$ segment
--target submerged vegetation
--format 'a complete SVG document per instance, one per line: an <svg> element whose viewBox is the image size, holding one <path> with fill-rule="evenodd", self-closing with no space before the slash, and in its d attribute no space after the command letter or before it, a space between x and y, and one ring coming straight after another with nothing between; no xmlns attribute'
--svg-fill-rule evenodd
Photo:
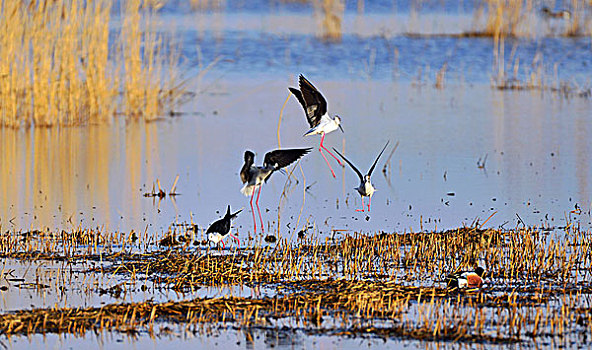
<svg viewBox="0 0 592 350"><path fill-rule="evenodd" d="M592 331L591 309L588 301L592 293L590 281L592 241L590 234L572 226L554 230L519 228L506 231L468 227L443 232L385 233L370 235L353 233L337 241L313 236L292 242L282 239L272 245L256 243L246 248L220 251L212 249L192 248L199 236L192 227L176 226L169 234L176 236L180 243L176 248L154 251L153 246L157 239L145 233L110 233L85 230L58 233L42 232L4 232L0 244L3 258L16 258L28 262L66 261L60 277L49 283L37 277L38 289L67 290L73 273L68 266L80 261L91 261L93 265L78 273L86 275L87 293L112 293L115 299L142 291L148 295L169 289L188 296L187 300L160 302L113 303L101 307L29 309L0 315L0 331L4 334L69 333L83 335L89 331L154 332L154 324L178 324L181 329L204 324L226 325L246 329L297 329L309 334L364 336L442 341L483 342L487 343L544 342L552 341L567 344L584 341ZM486 266L485 286L480 289L464 290L446 289L445 277L447 273L478 264ZM256 292L253 296L190 297L197 289L228 286L247 286ZM97 283L91 276L111 276ZM200 333L199 327L192 327L193 332Z"/></svg>
<svg viewBox="0 0 592 350"><path fill-rule="evenodd" d="M71 0L67 1L2 1L0 9L0 24L3 34L0 38L0 126L18 127L25 126L77 125L102 122L111 118L117 112L135 118L154 119L172 107L182 92L182 86L176 72L179 60L173 50L167 50L164 38L156 34L150 29L155 20L153 10L143 6L141 0L127 0L121 12L122 24L118 28L112 16L112 0L88 1Z"/></svg>

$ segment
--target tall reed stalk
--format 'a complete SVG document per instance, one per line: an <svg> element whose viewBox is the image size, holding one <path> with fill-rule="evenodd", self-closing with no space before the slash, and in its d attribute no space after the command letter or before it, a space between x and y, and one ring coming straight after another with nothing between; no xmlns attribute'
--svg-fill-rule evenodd
<svg viewBox="0 0 592 350"><path fill-rule="evenodd" d="M170 62L171 57L165 57L161 38L149 30L154 19L154 13L144 7L141 0L124 1L123 28L114 28L111 17L112 1L108 0L87 1L81 0L51 1L31 1L0 1L0 71L0 126L16 127L27 126L79 125L109 121L117 110L127 115L151 119L163 113L167 106L164 102L171 94L166 89L167 82L162 69L174 67L178 61ZM120 37L121 45L115 44L115 37Z"/></svg>
<svg viewBox="0 0 592 350"><path fill-rule="evenodd" d="M342 29L342 25L345 8L345 4L343 0L314 0L315 13L321 18L321 35L323 39L331 41L337 41L341 40L343 30Z"/></svg>
<svg viewBox="0 0 592 350"><path fill-rule="evenodd" d="M505 36L516 36L524 33L522 32L527 29L524 25L526 12L532 11L532 0L486 0L488 10L487 13L488 13L485 32L495 36L497 32Z"/></svg>

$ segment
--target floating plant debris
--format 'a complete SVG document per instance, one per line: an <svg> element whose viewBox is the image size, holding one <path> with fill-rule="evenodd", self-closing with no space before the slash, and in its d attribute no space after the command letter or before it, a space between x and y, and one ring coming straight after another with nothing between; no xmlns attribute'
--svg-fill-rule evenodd
<svg viewBox="0 0 592 350"><path fill-rule="evenodd" d="M84 260L87 267L78 273L90 276L103 276L107 279L142 281L137 288L147 294L162 289L188 295L201 288L244 286L256 291L265 288L266 295L209 297L163 302L120 303L88 308L47 308L16 311L0 315L0 332L8 334L59 333L83 334L88 331L152 332L154 323L163 322L185 324L230 323L237 327L254 328L285 327L303 330L309 334L342 335L370 335L382 338L409 338L430 341L453 341L489 343L509 343L531 341L538 338L577 337L591 333L592 325L588 301L592 293L590 267L592 263L592 236L573 227L550 231L528 228L501 230L464 227L441 232L382 233L378 235L347 233L331 240L320 238L312 232L294 242L279 239L273 247L257 245L223 250L182 246L154 250L154 243L163 241L140 233L133 247L129 243L131 234L118 234L89 230L74 231L72 240L61 234L40 234L23 243L18 237L23 233L13 232L2 236L1 255L21 261L61 261L68 266ZM482 263L487 269L482 288L462 290L446 289L446 276L457 270L470 268ZM31 283L7 270L9 282L20 287L69 292L70 285L65 278L52 283ZM102 283L89 292L119 298L130 292L128 283ZM107 241L108 236L113 240L109 247L87 243ZM53 247L53 253L44 252L44 247Z"/></svg>

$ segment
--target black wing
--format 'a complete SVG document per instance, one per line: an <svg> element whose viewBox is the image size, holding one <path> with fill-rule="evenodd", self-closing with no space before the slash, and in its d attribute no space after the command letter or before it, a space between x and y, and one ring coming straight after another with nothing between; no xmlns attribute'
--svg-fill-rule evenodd
<svg viewBox="0 0 592 350"><path fill-rule="evenodd" d="M206 234L209 233L219 233L224 236L225 235L230 231L230 219L229 217L225 217L219 220L218 220L211 224L209 228L207 229Z"/></svg>
<svg viewBox="0 0 592 350"><path fill-rule="evenodd" d="M250 151L245 151L244 156L244 161L245 161L243 166L241 169L240 174L241 180L243 184L250 181L251 180L251 176L250 169L254 162L254 155L255 154Z"/></svg>
<svg viewBox="0 0 592 350"><path fill-rule="evenodd" d="M320 123L321 118L327 111L327 102L320 92L301 74L299 77L299 83L300 91L293 88L289 88L299 101L303 107L309 124L312 129Z"/></svg>
<svg viewBox="0 0 592 350"><path fill-rule="evenodd" d="M377 157L369 171L367 175L370 176L372 173L379 159L385 150L388 145L390 141L387 141L387 142L382 150Z"/></svg>
<svg viewBox="0 0 592 350"><path fill-rule="evenodd" d="M239 210L234 213L231 214L230 207L230 205L228 205L226 214L224 218L224 219L228 218L230 220L235 218L242 210L242 209Z"/></svg>
<svg viewBox="0 0 592 350"><path fill-rule="evenodd" d="M345 160L356 173L359 177L361 182L364 182L364 178L360 171L346 158L334 148L333 149L341 158Z"/></svg>
<svg viewBox="0 0 592 350"><path fill-rule="evenodd" d="M295 88L292 87L288 87L289 91L295 96L303 108L306 114L306 109L307 109L305 100L303 99L301 91Z"/></svg>
<svg viewBox="0 0 592 350"><path fill-rule="evenodd" d="M264 158L264 167L270 169L268 168L273 168L274 171L280 169L289 165L303 156L308 153L309 153L312 148L304 148L302 149L280 149L268 152Z"/></svg>

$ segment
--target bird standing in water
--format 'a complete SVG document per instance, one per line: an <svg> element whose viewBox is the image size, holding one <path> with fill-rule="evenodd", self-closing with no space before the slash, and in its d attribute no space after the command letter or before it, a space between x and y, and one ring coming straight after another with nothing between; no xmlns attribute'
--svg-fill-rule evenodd
<svg viewBox="0 0 592 350"><path fill-rule="evenodd" d="M362 198L362 209L356 209L356 211L364 211L364 197L368 197L368 211L370 211L371 202L371 198L374 193L376 189L371 182L371 175L378 161L388 145L389 141L388 140L384 147L375 160L373 164L366 175L364 177L362 174L352 163L334 148L333 149L336 153L346 161L355 172L358 176L360 180L360 185L356 189Z"/></svg>
<svg viewBox="0 0 592 350"><path fill-rule="evenodd" d="M223 239L228 235L237 240L240 247L240 240L236 237L230 233L231 224L231 220L235 218L242 210L241 209L231 215L230 209L230 205L228 205L226 214L223 218L216 221L210 225L206 231L206 233L208 236L208 240L216 244L222 243L223 249L225 246Z"/></svg>
<svg viewBox="0 0 592 350"><path fill-rule="evenodd" d="M254 224L254 232L256 232L256 221L253 206L253 199L255 191L258 187L258 192L256 201L256 205L260 219L262 233L264 229L263 223L258 203L262 185L266 182L274 172L287 166L299 159L306 154L313 148L302 148L300 149L279 149L265 153L263 165L259 166L254 165L254 160L255 156L253 152L247 150L244 154L244 164L240 172L241 181L244 185L240 191L246 196L251 196L250 204L252 212Z"/></svg>
<svg viewBox="0 0 592 350"><path fill-rule="evenodd" d="M321 93L302 75L299 76L299 84L300 90L289 86L290 92L298 99L304 110L311 129L304 134L304 136L321 134L321 141L319 146L319 150L328 165L333 176L335 179L336 176L329 162L323 152L323 149L332 156L342 167L343 165L340 160L327 149L323 145L325 134L329 133L339 128L343 132L341 125L341 118L337 115L332 118L329 114L327 108L327 102Z"/></svg>

